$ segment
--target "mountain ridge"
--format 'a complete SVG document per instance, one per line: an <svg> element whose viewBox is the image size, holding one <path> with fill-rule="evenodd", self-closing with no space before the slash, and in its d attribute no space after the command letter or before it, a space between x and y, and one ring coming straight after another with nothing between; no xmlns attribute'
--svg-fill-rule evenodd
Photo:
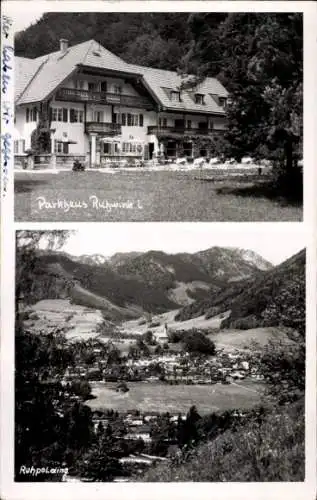
<svg viewBox="0 0 317 500"><path fill-rule="evenodd" d="M129 309L131 304L139 306L145 311L157 313L175 309L202 298L207 297L211 293L218 293L225 286L232 281L241 281L255 274L265 272L261 268L265 267L272 268L271 264L257 255L254 263L241 257L239 249L227 249L219 247L215 247L204 251L191 254L187 253L169 254L158 251L117 253L109 257L98 253L90 255L72 256L62 251L57 252L41 250L38 254L38 260L41 285L34 294L38 298L48 298L44 295L46 290L55 297L57 293L54 289L54 272L59 284L58 288L63 296L70 295L73 301L80 300L81 304L89 297L89 306L94 307L90 297L96 297L96 309L102 302L102 298L108 300L115 306ZM79 298L77 289L89 291L85 297ZM67 289L63 290L61 282L64 277L68 281ZM73 286L77 285L76 294L72 293L71 281ZM50 282L45 284L45 275Z"/></svg>

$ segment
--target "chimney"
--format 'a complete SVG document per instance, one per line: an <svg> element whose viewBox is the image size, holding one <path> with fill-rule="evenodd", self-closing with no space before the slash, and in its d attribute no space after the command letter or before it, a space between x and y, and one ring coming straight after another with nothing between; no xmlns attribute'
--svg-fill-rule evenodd
<svg viewBox="0 0 317 500"><path fill-rule="evenodd" d="M68 48L68 40L66 39L60 39L60 51L62 54L66 53L66 52Z"/></svg>

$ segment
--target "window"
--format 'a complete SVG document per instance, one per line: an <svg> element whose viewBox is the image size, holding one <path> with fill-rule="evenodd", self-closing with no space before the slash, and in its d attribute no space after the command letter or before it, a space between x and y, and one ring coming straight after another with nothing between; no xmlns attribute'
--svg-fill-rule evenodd
<svg viewBox="0 0 317 500"><path fill-rule="evenodd" d="M208 129L208 122L200 122L198 123L198 127L200 130L204 130Z"/></svg>
<svg viewBox="0 0 317 500"><path fill-rule="evenodd" d="M184 129L185 127L185 121L181 119L175 119L175 124L174 122L175 128L180 129Z"/></svg>
<svg viewBox="0 0 317 500"><path fill-rule="evenodd" d="M198 104L203 105L205 104L204 99L204 94L195 94L195 103Z"/></svg>
<svg viewBox="0 0 317 500"><path fill-rule="evenodd" d="M180 92L178 91L171 91L171 100L175 102L179 102L181 101Z"/></svg>
<svg viewBox="0 0 317 500"><path fill-rule="evenodd" d="M109 143L104 143L103 146L103 153L106 154L110 154L111 152L111 144Z"/></svg>
<svg viewBox="0 0 317 500"><path fill-rule="evenodd" d="M66 108L51 108L51 117L52 121L63 122L67 122L68 120L68 109Z"/></svg>
<svg viewBox="0 0 317 500"><path fill-rule="evenodd" d="M99 82L88 82L88 90L92 92L98 92L99 90Z"/></svg>
<svg viewBox="0 0 317 500"><path fill-rule="evenodd" d="M23 140L15 140L14 143L14 154L20 154L25 152L25 140L21 139Z"/></svg>
<svg viewBox="0 0 317 500"><path fill-rule="evenodd" d="M167 119L165 118L160 118L159 121L159 127L167 127Z"/></svg>
<svg viewBox="0 0 317 500"><path fill-rule="evenodd" d="M73 123L82 123L83 121L83 112L82 110L74 109L70 109L70 122Z"/></svg>
<svg viewBox="0 0 317 500"><path fill-rule="evenodd" d="M84 80L75 80L75 88L79 90L85 89L84 88L84 82L85 84Z"/></svg>
<svg viewBox="0 0 317 500"><path fill-rule="evenodd" d="M139 126L143 127L144 122L144 118L143 114L133 114L127 113L129 114L122 114L121 117L121 121L122 125L133 126Z"/></svg>
<svg viewBox="0 0 317 500"><path fill-rule="evenodd" d="M69 144L66 142L59 141L55 141L54 148L55 153L69 154Z"/></svg>
<svg viewBox="0 0 317 500"><path fill-rule="evenodd" d="M122 93L122 89L121 85L114 85L114 93L116 94L120 94Z"/></svg>
<svg viewBox="0 0 317 500"><path fill-rule="evenodd" d="M107 81L102 81L100 87L101 85L101 91L103 92L107 92Z"/></svg>
<svg viewBox="0 0 317 500"><path fill-rule="evenodd" d="M224 107L222 108L226 108L227 99L223 97L219 97L219 106Z"/></svg>
<svg viewBox="0 0 317 500"><path fill-rule="evenodd" d="M192 121L191 120L187 120L187 129L191 129L192 127Z"/></svg>
<svg viewBox="0 0 317 500"><path fill-rule="evenodd" d="M38 117L37 108L35 107L31 108L26 108L26 122L32 122L37 121L37 115Z"/></svg>
<svg viewBox="0 0 317 500"><path fill-rule="evenodd" d="M94 111L93 114L93 121L95 122L102 123L103 121L103 111Z"/></svg>
<svg viewBox="0 0 317 500"><path fill-rule="evenodd" d="M63 122L68 122L68 110L67 108L63 108L62 110Z"/></svg>

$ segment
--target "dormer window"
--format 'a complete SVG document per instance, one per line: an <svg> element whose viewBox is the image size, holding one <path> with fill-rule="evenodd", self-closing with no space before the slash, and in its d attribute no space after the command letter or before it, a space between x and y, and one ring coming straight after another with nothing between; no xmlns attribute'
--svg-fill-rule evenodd
<svg viewBox="0 0 317 500"><path fill-rule="evenodd" d="M227 99L223 97L219 97L219 106L224 107L222 108L226 108L227 100Z"/></svg>
<svg viewBox="0 0 317 500"><path fill-rule="evenodd" d="M180 92L178 91L171 91L171 100L174 102L180 102L181 100Z"/></svg>
<svg viewBox="0 0 317 500"><path fill-rule="evenodd" d="M204 94L195 94L195 103L200 105L204 105L205 104L204 97L205 97Z"/></svg>

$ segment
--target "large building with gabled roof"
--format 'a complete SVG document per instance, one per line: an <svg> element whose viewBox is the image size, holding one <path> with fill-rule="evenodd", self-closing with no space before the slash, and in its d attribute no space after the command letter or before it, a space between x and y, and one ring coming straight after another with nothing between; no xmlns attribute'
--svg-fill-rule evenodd
<svg viewBox="0 0 317 500"><path fill-rule="evenodd" d="M60 40L60 46L58 51L33 59L15 57L15 152L16 160L23 158L28 150L32 150L40 163L64 165L75 159L84 160L92 167L105 165L115 159L149 159L161 155L173 159L180 156L208 156L211 152L213 142L226 129L226 105L228 93L216 78L207 78L195 86L183 85L184 79L175 72L128 64L93 40L69 47L67 40Z"/></svg>

